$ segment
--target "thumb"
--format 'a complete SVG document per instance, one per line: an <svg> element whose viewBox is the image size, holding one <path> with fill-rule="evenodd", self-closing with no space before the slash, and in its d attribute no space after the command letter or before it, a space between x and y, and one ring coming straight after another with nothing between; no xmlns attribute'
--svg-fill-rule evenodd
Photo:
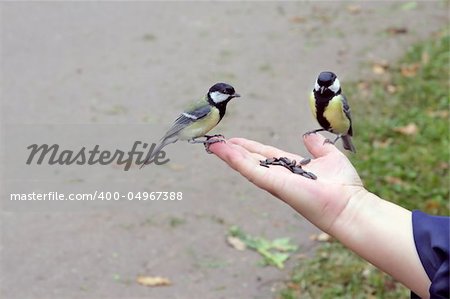
<svg viewBox="0 0 450 299"><path fill-rule="evenodd" d="M303 140L304 138L304 143L308 151L316 158L322 157L332 153L340 152L333 144L329 143L325 143L326 138L322 135L317 133L312 134L304 135Z"/></svg>

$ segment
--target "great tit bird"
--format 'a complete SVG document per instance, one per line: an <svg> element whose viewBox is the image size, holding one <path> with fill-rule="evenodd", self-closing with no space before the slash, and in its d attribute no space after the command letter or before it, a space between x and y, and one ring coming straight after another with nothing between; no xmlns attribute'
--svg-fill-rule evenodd
<svg viewBox="0 0 450 299"><path fill-rule="evenodd" d="M175 121L172 126L162 138L160 144L156 147L151 156L147 158L145 162L141 166L141 168L149 162L164 147L179 140L186 140L191 143L202 143L206 145L221 141L221 139L211 137L218 137L205 134L213 129L221 120L225 114L228 102L232 99L240 96L231 85L224 83L216 83L211 87L206 95L199 101L192 104L183 112L179 116ZM207 140L196 140L200 137L205 137Z"/></svg>
<svg viewBox="0 0 450 299"><path fill-rule="evenodd" d="M353 133L352 128L352 122L350 108L346 98L341 92L341 88L340 83L336 75L332 72L326 71L320 73L310 96L310 105L313 115L316 119L322 128L305 133L308 134L315 133L321 131L327 131L336 134L337 136L333 141L327 140L327 142L334 144L340 138L342 139L344 149L357 153L352 141L352 137Z"/></svg>

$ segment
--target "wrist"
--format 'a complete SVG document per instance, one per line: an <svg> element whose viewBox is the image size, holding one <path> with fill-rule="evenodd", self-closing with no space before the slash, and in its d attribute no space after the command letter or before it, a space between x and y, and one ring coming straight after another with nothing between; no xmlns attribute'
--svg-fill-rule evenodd
<svg viewBox="0 0 450 299"><path fill-rule="evenodd" d="M340 241L348 248L386 273L390 275L418 294L425 298L428 294L429 280L418 256L413 237L411 212L397 205L387 201L362 188L352 196L330 229L330 234Z"/></svg>
<svg viewBox="0 0 450 299"><path fill-rule="evenodd" d="M346 204L330 225L326 233L328 233L345 244L344 240L351 236L356 236L364 231L359 222L361 217L361 213L366 210L370 210L372 205L376 202L377 199L380 200L377 196L370 192L362 186L356 186L348 188L354 188L357 190L352 190Z"/></svg>

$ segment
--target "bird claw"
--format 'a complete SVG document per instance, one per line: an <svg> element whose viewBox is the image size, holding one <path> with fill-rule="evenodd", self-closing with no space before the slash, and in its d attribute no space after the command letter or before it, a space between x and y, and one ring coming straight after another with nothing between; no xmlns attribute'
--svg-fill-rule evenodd
<svg viewBox="0 0 450 299"><path fill-rule="evenodd" d="M327 139L324 140L323 145L327 144L331 144L334 145L335 143L334 142L327 138Z"/></svg>
<svg viewBox="0 0 450 299"><path fill-rule="evenodd" d="M220 142L221 143L225 143L226 141L223 135L217 134L218 135L206 136L205 135L206 139L203 143L205 148L205 150L208 154L212 154L213 153L209 148L212 144Z"/></svg>
<svg viewBox="0 0 450 299"><path fill-rule="evenodd" d="M207 140L214 138L225 139L224 135L220 134L216 134L214 135L204 135L204 136L206 139Z"/></svg>
<svg viewBox="0 0 450 299"><path fill-rule="evenodd" d="M332 141L329 139L325 139L323 144L327 144L326 143L330 144L335 145L335 144L342 136L343 135L339 135Z"/></svg>
<svg viewBox="0 0 450 299"><path fill-rule="evenodd" d="M304 132L303 137L304 137L308 136L312 134L315 134L317 132L313 131L309 131L305 133Z"/></svg>
<svg viewBox="0 0 450 299"><path fill-rule="evenodd" d="M325 129L315 129L317 130L308 131L302 135L304 136L302 137L310 136L308 135L319 133L317 132L325 131Z"/></svg>

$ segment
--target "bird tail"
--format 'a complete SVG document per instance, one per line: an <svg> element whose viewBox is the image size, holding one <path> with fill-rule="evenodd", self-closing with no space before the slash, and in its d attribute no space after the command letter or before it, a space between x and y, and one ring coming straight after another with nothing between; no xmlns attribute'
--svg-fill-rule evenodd
<svg viewBox="0 0 450 299"><path fill-rule="evenodd" d="M356 149L352 142L352 137L349 135L343 135L342 137L343 145L344 149L348 150L354 153L356 153Z"/></svg>
<svg viewBox="0 0 450 299"><path fill-rule="evenodd" d="M178 137L176 136L168 136L170 137L163 138L163 139L160 144L156 147L149 157L141 164L140 169L141 169L151 160L167 145L175 142L178 141Z"/></svg>

